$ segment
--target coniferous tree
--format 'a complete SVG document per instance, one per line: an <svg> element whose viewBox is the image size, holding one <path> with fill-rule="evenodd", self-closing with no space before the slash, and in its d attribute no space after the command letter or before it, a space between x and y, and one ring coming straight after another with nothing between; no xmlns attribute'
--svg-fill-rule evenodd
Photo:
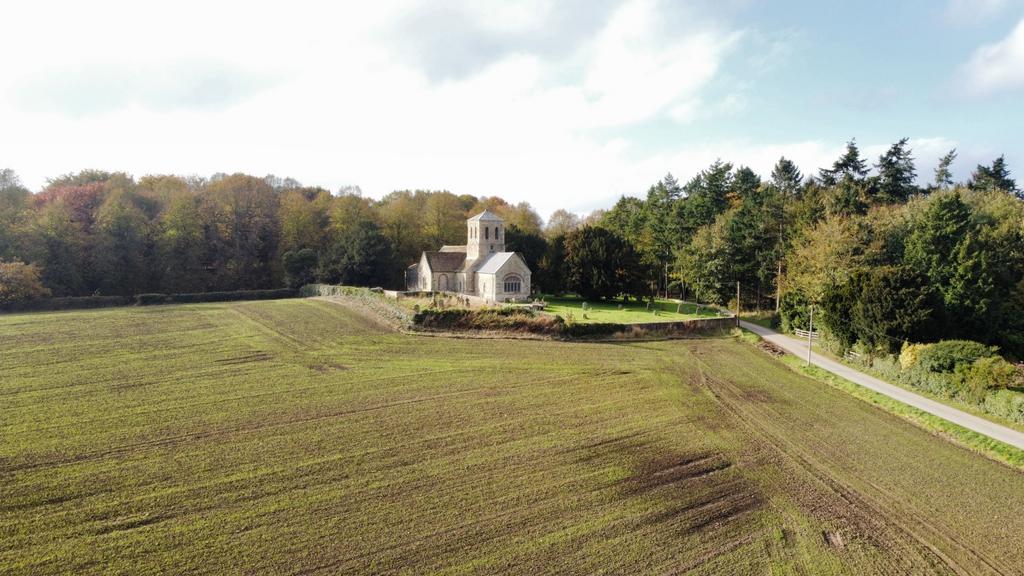
<svg viewBox="0 0 1024 576"><path fill-rule="evenodd" d="M681 212L681 220L684 231L682 235L684 240L688 239L697 229L713 222L717 215L725 211L728 206L728 195L732 185L732 164L716 160L716 162L693 178L685 187L687 195L686 201L680 204Z"/></svg>
<svg viewBox="0 0 1024 576"><path fill-rule="evenodd" d="M736 206L746 201L752 200L756 201L761 188L761 178L751 168L743 166L737 169L732 178L729 195L730 205Z"/></svg>
<svg viewBox="0 0 1024 576"><path fill-rule="evenodd" d="M547 246L547 242L542 234L535 232L522 230L515 224L509 224L505 230L505 247L507 251L521 253L528 266L532 270L537 270L540 262L544 255Z"/></svg>
<svg viewBox="0 0 1024 576"><path fill-rule="evenodd" d="M639 259L631 244L608 230L592 226L584 226L567 235L565 241L565 252L566 287L585 298L592 299L613 298L620 295L640 295L643 291L646 279L637 274L639 267Z"/></svg>
<svg viewBox="0 0 1024 576"><path fill-rule="evenodd" d="M1017 188L1015 180L1010 177L1010 172L1005 163L1005 158L1001 155L989 166L978 165L972 179L970 186L973 189L987 190L998 189L1017 194L1023 197Z"/></svg>
<svg viewBox="0 0 1024 576"><path fill-rule="evenodd" d="M941 158L935 170L935 175L934 184L936 188L944 189L952 186L953 182L951 167L957 156L957 150L954 148Z"/></svg>
<svg viewBox="0 0 1024 576"><path fill-rule="evenodd" d="M948 286L955 270L955 257L960 244L970 230L971 210L963 201L959 192L953 192L933 199L906 241L904 260L911 266L927 275L932 286L939 287Z"/></svg>
<svg viewBox="0 0 1024 576"><path fill-rule="evenodd" d="M918 189L915 185L916 171L907 138L902 138L879 157L879 161L875 166L877 173L877 179L873 186L874 196L873 200L884 203L903 202L912 196Z"/></svg>
<svg viewBox="0 0 1024 576"><path fill-rule="evenodd" d="M676 217L676 206L683 192L675 179L669 172L664 179L649 189L645 205L645 226L638 243L642 258L645 264L655 270L659 289L667 289L668 281L668 268L675 248L680 241L681 231L678 219Z"/></svg>
<svg viewBox="0 0 1024 576"><path fill-rule="evenodd" d="M802 185L803 176L795 163L785 157L781 157L773 169L771 176L771 183L780 193L785 198L793 198L799 196Z"/></svg>
<svg viewBox="0 0 1024 576"><path fill-rule="evenodd" d="M598 223L601 227L611 230L623 238L627 238L634 242L638 239L646 224L647 213L644 200L630 196L622 196L614 206L603 214Z"/></svg>
<svg viewBox="0 0 1024 576"><path fill-rule="evenodd" d="M865 178L868 172L867 162L860 155L855 138L846 143L846 149L842 156L836 160L830 169L820 169L819 174L819 180L826 186L833 186L845 179L860 181Z"/></svg>

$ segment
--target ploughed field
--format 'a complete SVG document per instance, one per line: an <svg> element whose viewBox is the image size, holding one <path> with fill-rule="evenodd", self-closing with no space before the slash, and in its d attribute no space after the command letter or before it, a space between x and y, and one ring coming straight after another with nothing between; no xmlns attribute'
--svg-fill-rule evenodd
<svg viewBox="0 0 1024 576"><path fill-rule="evenodd" d="M527 573L534 574L615 573L1024 574L1024 475L946 442L843 393L790 371L753 346L727 338L622 344L431 338L390 333L338 304L315 300L287 300L0 316L0 573Z"/></svg>

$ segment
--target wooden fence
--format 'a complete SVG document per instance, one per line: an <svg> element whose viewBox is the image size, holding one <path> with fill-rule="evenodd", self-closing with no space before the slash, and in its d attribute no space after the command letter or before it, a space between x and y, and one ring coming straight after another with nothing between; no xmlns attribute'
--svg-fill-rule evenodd
<svg viewBox="0 0 1024 576"><path fill-rule="evenodd" d="M820 336L819 337L819 332L810 332L806 330L798 329L794 329L794 334L798 337L802 339L807 339L809 335L812 340L818 340Z"/></svg>

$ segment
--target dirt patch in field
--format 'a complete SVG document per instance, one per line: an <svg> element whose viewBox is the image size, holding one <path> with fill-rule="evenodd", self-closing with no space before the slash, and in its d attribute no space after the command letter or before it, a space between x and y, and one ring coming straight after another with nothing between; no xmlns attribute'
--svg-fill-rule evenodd
<svg viewBox="0 0 1024 576"><path fill-rule="evenodd" d="M625 493L631 497L654 497L661 501L660 509L640 519L641 525L656 525L685 534L692 534L735 522L762 508L766 502L755 486L739 474L729 474L735 464L718 452L695 452L691 453L663 453L637 466L635 474L625 482Z"/></svg>
<svg viewBox="0 0 1024 576"><path fill-rule="evenodd" d="M783 357L786 353L783 349L767 341L761 340L763 341L758 342L757 347L763 351L774 357Z"/></svg>
<svg viewBox="0 0 1024 576"><path fill-rule="evenodd" d="M643 466L631 481L633 491L646 491L659 487L678 483L707 476L731 467L733 464L720 455L711 453L678 455L661 457Z"/></svg>
<svg viewBox="0 0 1024 576"><path fill-rule="evenodd" d="M745 389L742 394L744 400L754 403L763 404L768 404L777 402L777 399L765 390L751 389Z"/></svg>
<svg viewBox="0 0 1024 576"><path fill-rule="evenodd" d="M348 367L339 363L327 361L319 362L309 365L308 368L319 373L327 373L348 370Z"/></svg>

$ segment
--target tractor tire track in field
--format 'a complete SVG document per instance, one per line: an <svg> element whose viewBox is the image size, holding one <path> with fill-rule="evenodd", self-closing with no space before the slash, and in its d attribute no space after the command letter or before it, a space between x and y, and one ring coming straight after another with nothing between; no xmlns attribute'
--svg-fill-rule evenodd
<svg viewBox="0 0 1024 576"><path fill-rule="evenodd" d="M897 512L888 516L903 528L915 534L922 532L927 532L930 538L938 539L996 574L1017 573L1016 568L1008 566L999 567L997 562L983 556L976 551L973 546L966 544L956 537L952 532L941 530L910 506L904 504L904 500L865 477L862 481L877 494L877 499L883 502L883 509ZM827 451L819 451L816 455L818 459L830 464L835 469L841 469L842 465ZM906 518L917 525L916 529L907 528L901 518ZM860 490L856 493L865 494L864 490ZM930 540L925 540L931 548ZM850 487L851 492L855 488ZM941 554L939 550L934 550Z"/></svg>
<svg viewBox="0 0 1024 576"><path fill-rule="evenodd" d="M962 575L984 573L1003 575L1005 570L996 566L994 562L965 546L949 534L930 525L923 535L919 517L906 511L892 495L880 492L873 495L857 490L839 478L822 460L827 460L827 456L785 439L756 406L747 400L745 391L724 379L708 377L712 367L695 353L690 354L697 364L701 383L719 405L734 417L737 423L749 431L749 442L759 444L811 478L815 484L825 489L831 502L825 511L811 510L812 514L821 516L821 512L832 514L849 523L856 535L881 548L902 547L931 569L943 569L948 572ZM907 558L896 550L887 557L909 561L909 565L890 565L887 569L893 573L902 573L918 568L912 557ZM933 539L960 552L955 559L934 543ZM918 526L913 526L903 519L904 515L918 521Z"/></svg>

